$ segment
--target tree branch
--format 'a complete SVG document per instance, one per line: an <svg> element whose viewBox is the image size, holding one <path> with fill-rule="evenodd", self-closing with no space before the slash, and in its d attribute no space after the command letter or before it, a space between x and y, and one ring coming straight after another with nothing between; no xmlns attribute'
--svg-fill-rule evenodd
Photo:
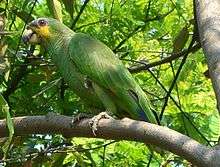
<svg viewBox="0 0 220 167"><path fill-rule="evenodd" d="M153 67L167 63L171 62L172 61L185 55L187 52L192 53L196 52L201 47L200 43L198 43L193 46L193 47L188 49L184 49L183 51L176 53L172 53L171 56L165 58L161 60L146 64L143 64L139 66L130 67L129 70L132 73L137 73L150 68Z"/></svg>
<svg viewBox="0 0 220 167"><path fill-rule="evenodd" d="M209 70L210 76L213 86L217 100L217 104L219 112L220 112L220 55L220 35L219 37L220 31L220 25L219 27L220 19L220 5L219 0L195 0L197 21L198 25L198 28L200 39L205 56L206 56Z"/></svg>
<svg viewBox="0 0 220 167"><path fill-rule="evenodd" d="M90 119L85 119L81 121L73 126L71 126L72 122L72 117L65 116L53 114L49 114L45 116L34 116L18 117L14 118L15 134L17 136L21 135L34 134L61 134L67 137L92 137L108 139L121 140L129 140L141 142L148 144L152 144L174 153L182 157L191 162L195 165L202 167L208 167L220 166L220 162L218 159L220 155L220 151L216 149L212 149L207 147L200 144L196 141L186 136L168 128L145 122L140 121L136 121L126 118L122 120L107 119L103 119L99 121L98 129L95 137L93 134L89 125ZM5 120L0 120L0 137L7 137L7 129Z"/></svg>

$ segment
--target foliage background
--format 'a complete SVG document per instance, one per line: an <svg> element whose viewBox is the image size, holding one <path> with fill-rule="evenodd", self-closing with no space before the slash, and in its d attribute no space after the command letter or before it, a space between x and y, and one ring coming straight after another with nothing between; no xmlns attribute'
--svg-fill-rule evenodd
<svg viewBox="0 0 220 167"><path fill-rule="evenodd" d="M27 23L35 18L47 16L62 19L64 23L75 31L87 33L108 45L124 63L129 68L139 67L141 63L151 63L172 56L172 53L180 53L189 46L193 32L193 6L190 0L115 0L23 0L0 0L0 21L5 24L0 24L1 39L0 44L0 90L10 109L11 116L44 115L49 112L56 112L60 114L73 115L87 110L79 99L62 80L60 75L50 58L39 46L26 46L21 41L21 36ZM163 125L167 126L191 137L202 143L212 146L218 141L220 131L219 118L216 108L215 98L210 80L202 74L207 70L206 61L201 49L196 52L191 53L184 64L179 76L176 75L183 58L181 57L169 62L146 69L133 74L136 79L149 96L156 111L161 114ZM125 141L108 141L100 139L73 138L67 139L59 135L31 135L23 137L18 137L13 140L5 160L0 160L0 165L14 166L85 166L190 166L190 164L179 157L170 153L165 153L164 155L152 154L144 144ZM174 87L171 87L173 80L179 77ZM0 139L0 146L4 145L5 139ZM0 157L3 157L3 150L0 150ZM0 112L0 117L4 119L4 114ZM171 93L166 92L170 89Z"/></svg>

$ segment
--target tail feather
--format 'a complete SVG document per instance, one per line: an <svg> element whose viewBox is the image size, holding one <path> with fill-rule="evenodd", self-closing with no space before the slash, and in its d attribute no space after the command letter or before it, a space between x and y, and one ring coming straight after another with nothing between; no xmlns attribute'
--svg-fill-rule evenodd
<svg viewBox="0 0 220 167"><path fill-rule="evenodd" d="M140 120L147 122L151 122L147 116L145 112L142 108L139 108L141 109L137 112L141 114L139 114L140 116ZM160 121L158 116L156 112L154 111L156 110L151 109L152 112L155 118L158 125L160 125ZM140 105L138 106L142 107Z"/></svg>
<svg viewBox="0 0 220 167"><path fill-rule="evenodd" d="M143 121L150 122L150 121L145 112L141 109L137 111L139 114L140 120Z"/></svg>
<svg viewBox="0 0 220 167"><path fill-rule="evenodd" d="M156 113L152 108L149 103L146 96L142 96L142 92L141 92L138 94L132 90L129 90L129 92L130 96L134 99L138 107L136 112L139 114L139 119L143 121L159 124L160 124L159 118L158 117Z"/></svg>

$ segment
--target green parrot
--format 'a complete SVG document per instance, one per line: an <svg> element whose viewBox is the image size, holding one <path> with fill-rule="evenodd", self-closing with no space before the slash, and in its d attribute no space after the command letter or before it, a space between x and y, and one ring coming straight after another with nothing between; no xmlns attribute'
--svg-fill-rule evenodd
<svg viewBox="0 0 220 167"><path fill-rule="evenodd" d="M47 51L55 64L56 64L64 79L80 98L90 106L100 111L106 111L115 115L120 118L127 117L137 120L141 120L157 124L159 123L156 113L154 112L146 95L127 69L114 53L113 53L111 49L101 42L83 33L76 33L57 20L50 18L40 18L31 22L27 27L27 29L23 36L23 41L31 43L40 43Z"/></svg>

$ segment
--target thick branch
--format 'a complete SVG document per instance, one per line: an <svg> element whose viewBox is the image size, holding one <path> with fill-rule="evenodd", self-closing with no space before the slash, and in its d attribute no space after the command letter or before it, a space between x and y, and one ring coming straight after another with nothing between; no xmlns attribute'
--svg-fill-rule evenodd
<svg viewBox="0 0 220 167"><path fill-rule="evenodd" d="M20 117L14 118L15 131L15 135L40 134L61 134L67 137L94 137L107 139L124 140L129 140L147 143L148 144L152 144L179 155L189 161L198 166L203 167L208 167L220 166L220 161L218 161L219 152L213 149L210 149L200 144L196 141L188 137L168 128L140 121L136 121L129 119L118 120L108 119L104 119L100 120L97 133L96 131L97 136L94 136L90 128L89 123L90 119L83 120L74 126L71 126L72 117L63 116L59 115L48 115L46 116L34 116ZM7 130L5 120L0 120L0 137L7 137Z"/></svg>
<svg viewBox="0 0 220 167"><path fill-rule="evenodd" d="M202 47L206 56L210 75L213 86L217 100L218 111L219 110L220 112L220 5L219 0L195 0L196 4L196 11L198 26L199 33L200 37L200 41L202 45Z"/></svg>

